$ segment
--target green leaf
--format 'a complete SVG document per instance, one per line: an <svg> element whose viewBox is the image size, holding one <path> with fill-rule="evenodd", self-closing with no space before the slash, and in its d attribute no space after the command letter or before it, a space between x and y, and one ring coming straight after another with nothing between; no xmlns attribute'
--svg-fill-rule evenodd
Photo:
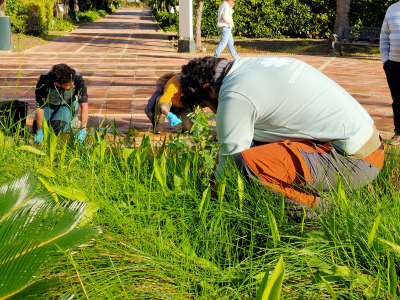
<svg viewBox="0 0 400 300"><path fill-rule="evenodd" d="M381 285L381 281L380 272L379 270L378 273L376 283L375 289L374 298L377 299L379 295Z"/></svg>
<svg viewBox="0 0 400 300"><path fill-rule="evenodd" d="M281 255L268 283L265 287L266 278L265 277L269 278L268 277L269 272L266 273L260 287L257 293L256 300L279 300L280 298L284 273L285 265L284 267L283 255Z"/></svg>
<svg viewBox="0 0 400 300"><path fill-rule="evenodd" d="M376 231L379 225L382 215L382 213L379 213L375 219L373 226L368 236L368 245L371 246L373 241L375 237Z"/></svg>
<svg viewBox="0 0 400 300"><path fill-rule="evenodd" d="M209 184L207 188L203 193L202 200L199 207L200 215L203 221L204 224L207 214L209 204L211 196L211 188Z"/></svg>
<svg viewBox="0 0 400 300"><path fill-rule="evenodd" d="M25 173L16 179L12 182L8 184L3 184L0 189L0 221L10 214L16 209L20 207L33 196L37 185L37 175L32 171Z"/></svg>
<svg viewBox="0 0 400 300"><path fill-rule="evenodd" d="M124 148L123 151L123 157L126 164L128 159L135 150L135 149Z"/></svg>
<svg viewBox="0 0 400 300"><path fill-rule="evenodd" d="M30 146L19 146L21 147L17 147L16 150L18 150L27 151L37 155L45 156L46 154L42 151L34 147Z"/></svg>
<svg viewBox="0 0 400 300"><path fill-rule="evenodd" d="M108 141L102 141L98 142L94 149L93 155L99 159L99 160L101 164L104 160L105 154L106 148L107 150Z"/></svg>
<svg viewBox="0 0 400 300"><path fill-rule="evenodd" d="M165 169L162 168L158 163L156 158L155 156L153 164L154 172L156 178L158 182L159 182L163 189L165 189L167 188L166 181L166 173Z"/></svg>
<svg viewBox="0 0 400 300"><path fill-rule="evenodd" d="M279 220L280 224L282 224L284 219L285 211L285 198L283 194L281 194L280 210L279 208L280 213Z"/></svg>
<svg viewBox="0 0 400 300"><path fill-rule="evenodd" d="M325 280L323 276L319 275L320 280L324 283L327 289L331 295L332 299L335 300L337 299L336 293L335 292L329 283Z"/></svg>
<svg viewBox="0 0 400 300"><path fill-rule="evenodd" d="M275 249L276 248L280 240L280 238L278 228L275 217L269 208L269 206L267 206L267 207L269 222L270 227L274 245Z"/></svg>
<svg viewBox="0 0 400 300"><path fill-rule="evenodd" d="M268 281L269 274L269 270L268 269L265 273L264 271L264 275L263 277L259 287L257 291L256 298L256 300L261 300L264 292L266 289ZM252 278L258 279L256 278L259 277L260 274L259 274Z"/></svg>
<svg viewBox="0 0 400 300"><path fill-rule="evenodd" d="M400 246L396 244L384 239L378 238L377 240L382 243L390 247L396 254L396 255L400 256Z"/></svg>
<svg viewBox="0 0 400 300"><path fill-rule="evenodd" d="M50 133L49 144L49 154L50 164L51 170L53 167L53 163L55 156L57 146L58 138L53 132L51 135Z"/></svg>
<svg viewBox="0 0 400 300"><path fill-rule="evenodd" d="M40 174L48 178L55 178L56 176L49 168L41 166L38 166L37 169Z"/></svg>
<svg viewBox="0 0 400 300"><path fill-rule="evenodd" d="M59 255L58 248L64 249L73 247L90 241L93 236L99 233L99 229L91 228L74 229L85 211L86 203L74 202L54 203L49 192L32 195L36 187L37 177L34 172L28 172L10 183L0 187L0 210L7 213L0 220L0 274L1 287L0 292L0 299L12 298L10 299L25 299L27 294L23 289L28 288L26 292L32 291L32 294L46 286L34 280L41 278L40 273L43 264L49 263Z"/></svg>
<svg viewBox="0 0 400 300"><path fill-rule="evenodd" d="M181 188L183 181L183 179L177 175L175 173L174 176L174 186L176 191L179 192L181 191L182 187Z"/></svg>
<svg viewBox="0 0 400 300"><path fill-rule="evenodd" d="M397 281L396 267L394 263L393 259L388 253L388 288L390 295L394 298L396 297Z"/></svg>
<svg viewBox="0 0 400 300"><path fill-rule="evenodd" d="M93 201L89 202L88 201L88 205L86 208L85 212L80 221L77 225L82 226L86 225L92 220L96 213L100 208L98 204Z"/></svg>
<svg viewBox="0 0 400 300"><path fill-rule="evenodd" d="M69 187L57 186L51 186L51 187L54 191L56 193L62 196L71 200L74 200L82 202L88 201L89 199L88 197L83 191Z"/></svg>
<svg viewBox="0 0 400 300"><path fill-rule="evenodd" d="M241 213L243 208L244 194L244 184L242 178L240 174L238 174L238 180L237 178L238 184L238 193L240 209L240 211Z"/></svg>

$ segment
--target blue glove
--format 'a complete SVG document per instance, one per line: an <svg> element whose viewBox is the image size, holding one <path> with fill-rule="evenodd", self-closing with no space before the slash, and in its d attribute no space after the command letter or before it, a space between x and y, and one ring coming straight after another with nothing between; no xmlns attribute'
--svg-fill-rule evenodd
<svg viewBox="0 0 400 300"><path fill-rule="evenodd" d="M176 115L171 112L169 112L167 116L167 118L171 126L174 126L180 124L182 122Z"/></svg>
<svg viewBox="0 0 400 300"><path fill-rule="evenodd" d="M200 134L200 130L199 129L195 131L194 130L193 135L194 137L198 138Z"/></svg>
<svg viewBox="0 0 400 300"><path fill-rule="evenodd" d="M37 132L36 136L34 137L34 141L37 143L43 142L43 131L42 129L38 129Z"/></svg>
<svg viewBox="0 0 400 300"><path fill-rule="evenodd" d="M83 143L85 138L86 138L87 133L85 132L87 131L81 130L80 130L77 138L80 143Z"/></svg>

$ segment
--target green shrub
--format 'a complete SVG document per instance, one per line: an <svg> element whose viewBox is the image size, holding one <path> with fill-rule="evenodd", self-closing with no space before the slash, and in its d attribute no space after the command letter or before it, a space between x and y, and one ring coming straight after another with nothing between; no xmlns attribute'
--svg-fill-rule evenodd
<svg viewBox="0 0 400 300"><path fill-rule="evenodd" d="M54 22L52 30L62 31L66 31L71 30L75 27L75 23L74 22L71 18L69 18L66 20L65 20L61 17L57 18L54 18Z"/></svg>
<svg viewBox="0 0 400 300"><path fill-rule="evenodd" d="M107 12L104 10L97 10L98 15L101 17L103 17L107 15Z"/></svg>
<svg viewBox="0 0 400 300"><path fill-rule="evenodd" d="M122 2L126 3L126 5L125 3L126 7L135 7L139 8L140 7L144 7L144 4L141 2L140 1L136 2L128 2L120 1L120 3L124 3ZM123 7L125 6L120 5Z"/></svg>
<svg viewBox="0 0 400 300"><path fill-rule="evenodd" d="M87 11L85 12L79 12L79 17L81 22L92 22L100 19L100 18L99 14L95 11Z"/></svg>
<svg viewBox="0 0 400 300"><path fill-rule="evenodd" d="M13 29L13 31L17 33L24 32L31 34L39 34L47 32L51 26L53 18L53 0L11 0L6 2L6 13L10 18Z"/></svg>

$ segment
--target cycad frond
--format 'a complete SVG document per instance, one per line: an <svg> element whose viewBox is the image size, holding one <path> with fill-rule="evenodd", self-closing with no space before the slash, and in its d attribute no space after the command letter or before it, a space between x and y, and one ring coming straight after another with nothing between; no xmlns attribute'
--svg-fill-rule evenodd
<svg viewBox="0 0 400 300"><path fill-rule="evenodd" d="M65 249L87 243L99 230L95 228L84 228L74 229L84 213L87 203L75 202L54 203L49 192L33 195L32 194L36 187L37 178L35 173L29 173L22 176L9 185L0 187L0 207L4 206L3 201L9 206L8 211L4 210L3 217L0 222L0 300L8 298L32 284L32 277L37 275L42 264L49 259L50 255L59 249ZM26 187L28 191L23 191Z"/></svg>

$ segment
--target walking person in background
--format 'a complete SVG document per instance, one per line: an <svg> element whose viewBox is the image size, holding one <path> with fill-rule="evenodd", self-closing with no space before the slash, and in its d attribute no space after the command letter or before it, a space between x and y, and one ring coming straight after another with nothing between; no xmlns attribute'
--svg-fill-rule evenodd
<svg viewBox="0 0 400 300"><path fill-rule="evenodd" d="M389 7L386 13L380 36L380 51L383 64L383 68L385 72L393 101L392 105L394 118L395 134L390 142L393 145L400 145L400 2L397 2Z"/></svg>
<svg viewBox="0 0 400 300"><path fill-rule="evenodd" d="M224 0L220 5L218 11L218 26L221 31L221 38L219 43L214 53L214 57L219 57L220 54L225 48L227 44L231 54L234 60L238 56L235 49L234 44L232 33L232 29L234 26L232 16L233 12L234 0Z"/></svg>

